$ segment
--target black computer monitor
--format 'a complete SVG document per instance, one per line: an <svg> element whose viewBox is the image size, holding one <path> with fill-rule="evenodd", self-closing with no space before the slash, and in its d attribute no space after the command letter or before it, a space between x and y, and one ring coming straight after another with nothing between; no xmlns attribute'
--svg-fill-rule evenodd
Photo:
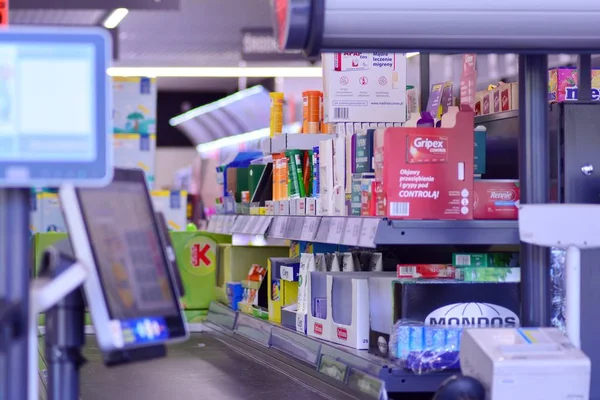
<svg viewBox="0 0 600 400"><path fill-rule="evenodd" d="M60 199L76 259L89 267L89 275L84 284L84 290L99 346L105 352L151 346L167 342L185 340L188 335L187 325L179 304L176 280L170 270L170 261L161 237L160 227L154 211L143 171L139 170L115 169L113 182L102 188L85 188L63 187L60 191Z"/></svg>

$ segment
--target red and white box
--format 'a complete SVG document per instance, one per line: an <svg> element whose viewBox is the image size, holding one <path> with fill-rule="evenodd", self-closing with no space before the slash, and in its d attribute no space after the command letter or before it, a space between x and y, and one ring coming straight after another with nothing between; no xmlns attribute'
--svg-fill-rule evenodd
<svg viewBox="0 0 600 400"><path fill-rule="evenodd" d="M397 264L397 277L403 279L455 279L455 269L452 265L440 264Z"/></svg>
<svg viewBox="0 0 600 400"><path fill-rule="evenodd" d="M402 123L406 121L406 58L404 54L384 52L363 53L359 52L346 52L344 53L323 53L322 59L324 97L323 102L324 123ZM350 130L346 129L346 135L352 134Z"/></svg>
<svg viewBox="0 0 600 400"><path fill-rule="evenodd" d="M343 71L347 71L368 70L372 62L372 53L352 52L346 52L344 53L335 53L334 62L334 69L339 72Z"/></svg>
<svg viewBox="0 0 600 400"><path fill-rule="evenodd" d="M392 219L468 220L473 218L473 164L474 158L473 113L468 106L462 106L461 111L456 114L456 125L451 128L387 128L384 134L383 179L384 190L386 194L386 215Z"/></svg>
<svg viewBox="0 0 600 400"><path fill-rule="evenodd" d="M520 199L519 180L474 180L474 203L473 218L480 220L514 220L518 219L518 207Z"/></svg>

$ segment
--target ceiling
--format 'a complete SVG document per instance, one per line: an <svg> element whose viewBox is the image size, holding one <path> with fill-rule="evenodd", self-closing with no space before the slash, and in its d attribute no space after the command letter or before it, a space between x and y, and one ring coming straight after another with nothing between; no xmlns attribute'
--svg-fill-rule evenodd
<svg viewBox="0 0 600 400"><path fill-rule="evenodd" d="M180 10L131 10L118 27L118 40L119 58L114 65L121 66L131 66L166 67L239 66L241 61L241 30L245 28L262 28L271 26L271 15L270 0L180 0ZM14 25L33 24L40 25L100 25L108 13L108 10L30 10L12 9L10 15L10 22ZM238 79L165 78L159 80L159 90L186 90L233 91L238 87ZM47 7L46 0L39 0L41 7Z"/></svg>

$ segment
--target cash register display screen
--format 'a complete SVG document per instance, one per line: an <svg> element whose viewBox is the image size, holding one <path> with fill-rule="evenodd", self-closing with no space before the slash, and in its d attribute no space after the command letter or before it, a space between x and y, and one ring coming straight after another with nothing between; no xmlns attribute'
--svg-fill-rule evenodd
<svg viewBox="0 0 600 400"><path fill-rule="evenodd" d="M111 318L132 323L152 317L179 317L178 299L175 294L147 190L144 182L126 182L114 180L108 187L100 189L79 190L79 197L90 240Z"/></svg>
<svg viewBox="0 0 600 400"><path fill-rule="evenodd" d="M34 162L38 161L75 162L94 161L97 152L96 133L97 126L96 115L97 102L95 82L96 52L94 45L87 43L52 44L44 43L22 43L0 42L0 161Z"/></svg>

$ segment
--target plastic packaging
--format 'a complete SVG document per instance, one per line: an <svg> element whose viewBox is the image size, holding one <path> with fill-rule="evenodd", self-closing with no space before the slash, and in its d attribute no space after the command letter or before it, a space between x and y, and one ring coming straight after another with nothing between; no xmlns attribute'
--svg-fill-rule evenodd
<svg viewBox="0 0 600 400"><path fill-rule="evenodd" d="M314 146L312 154L312 197L316 198L320 198L320 173L319 169L320 163L319 156L320 158L320 150L319 146Z"/></svg>
<svg viewBox="0 0 600 400"><path fill-rule="evenodd" d="M301 187L303 187L303 180L301 177L302 172L302 168L297 166L297 159L299 156L299 151L295 150L287 150L286 153L288 164L288 190L290 199L296 199L301 197Z"/></svg>
<svg viewBox="0 0 600 400"><path fill-rule="evenodd" d="M270 116L270 137L281 134L283 129L283 114L284 98L284 94L279 92L273 92L269 94L271 99Z"/></svg>
<svg viewBox="0 0 600 400"><path fill-rule="evenodd" d="M552 248L551 253L551 270L550 268L552 287L552 325L558 328L566 334L565 316L566 314L565 289L566 291L565 282L566 251L558 248Z"/></svg>
<svg viewBox="0 0 600 400"><path fill-rule="evenodd" d="M303 93L303 133L319 133L321 129L320 130L322 104L323 94L319 91L307 91Z"/></svg>
<svg viewBox="0 0 600 400"><path fill-rule="evenodd" d="M462 327L435 325L425 325L421 322L401 320L394 325L390 340L390 358L397 364L417 374L459 369L459 358L460 338L462 334Z"/></svg>

